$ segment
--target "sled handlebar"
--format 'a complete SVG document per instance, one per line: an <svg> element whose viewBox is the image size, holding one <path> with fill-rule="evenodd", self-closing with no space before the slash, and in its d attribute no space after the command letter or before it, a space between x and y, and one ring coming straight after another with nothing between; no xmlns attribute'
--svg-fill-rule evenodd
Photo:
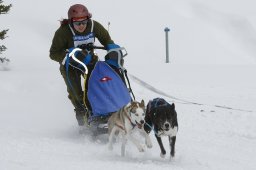
<svg viewBox="0 0 256 170"><path fill-rule="evenodd" d="M78 63L82 65L83 66L85 70L85 74L88 74L88 69L86 65L78 59L76 58L75 53L78 51L82 51L82 49L78 48L76 48L72 50L68 55L68 57L70 57Z"/></svg>
<svg viewBox="0 0 256 170"><path fill-rule="evenodd" d="M101 46L93 46L93 49L99 49L106 50L105 47Z"/></svg>
<svg viewBox="0 0 256 170"><path fill-rule="evenodd" d="M101 46L95 46L91 43L87 44L83 44L78 46L78 48L81 48L83 50L88 50L89 51L93 49L99 49L106 50L105 47Z"/></svg>
<svg viewBox="0 0 256 170"><path fill-rule="evenodd" d="M75 53L79 51L86 50L88 52L93 49L98 49L107 50L105 47L101 46L95 46L91 43L87 44L83 44L76 47L78 48L74 48L72 51L66 50L67 53L68 51L68 57L72 58L74 60L85 68L85 74L89 73L88 72L87 66L82 62L76 58ZM115 57L111 59L117 60L117 64L122 70L126 70L123 66L123 58L128 54L125 48L123 47L119 47L121 48L117 48L109 50L108 49L107 55L110 53L115 51L117 54L117 58ZM105 60L107 58L106 56Z"/></svg>

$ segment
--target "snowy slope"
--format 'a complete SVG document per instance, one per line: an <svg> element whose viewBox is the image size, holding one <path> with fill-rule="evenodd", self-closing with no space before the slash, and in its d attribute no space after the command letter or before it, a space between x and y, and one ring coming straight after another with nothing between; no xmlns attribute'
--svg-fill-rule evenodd
<svg viewBox="0 0 256 170"><path fill-rule="evenodd" d="M120 144L117 144L112 152L108 151L106 144L99 140L93 141L89 135L79 135L77 126L72 106L67 97L66 88L58 69L58 64L48 58L48 52L54 32L59 26L57 20L66 15L70 2L57 0L53 2L25 0L12 2L14 6L9 15L1 16L1 21L11 30L8 32L9 38L4 41L9 50L3 54L11 59L11 71L0 71L0 170L51 169L121 169L126 170L136 168L142 170L153 169L255 169L256 135L256 80L254 79L256 58L254 45L256 41L255 32L255 2L248 0L234 2L230 0L217 0L213 2L208 0L163 1L149 2L145 0L137 1L122 1L110 0L106 2L89 0L85 2L91 10L94 18L107 26L107 22L111 21L110 32L115 42L125 46L129 54L126 59L126 67L129 72L132 87L137 99L147 101L155 97L163 97L170 102L174 102L178 113L179 131L177 136L176 155L175 159L170 160L168 156L164 159L160 158L160 151L152 133L153 149L147 149L145 153L139 153L132 144L128 143L127 157L120 157ZM171 28L170 39L171 64L165 64L164 35L163 29L167 26ZM167 138L164 143L168 152ZM34 8L28 11L28 4Z"/></svg>

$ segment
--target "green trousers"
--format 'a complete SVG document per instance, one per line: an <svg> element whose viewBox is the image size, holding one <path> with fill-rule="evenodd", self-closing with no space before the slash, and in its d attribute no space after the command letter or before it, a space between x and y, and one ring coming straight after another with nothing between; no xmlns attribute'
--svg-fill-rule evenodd
<svg viewBox="0 0 256 170"><path fill-rule="evenodd" d="M73 68L74 67L69 67L68 71L68 75L65 69L65 66L61 65L60 66L60 71L63 78L67 87L68 97L71 101L74 107L76 108L80 108L84 106L83 103L83 93L81 81L82 72L78 70Z"/></svg>

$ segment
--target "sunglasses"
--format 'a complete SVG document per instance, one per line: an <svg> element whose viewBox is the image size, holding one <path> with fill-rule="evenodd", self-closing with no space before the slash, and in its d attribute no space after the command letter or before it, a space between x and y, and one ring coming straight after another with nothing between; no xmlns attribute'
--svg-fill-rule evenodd
<svg viewBox="0 0 256 170"><path fill-rule="evenodd" d="M86 25L88 21L87 18L86 20L78 21L73 21L73 24L77 26L84 25Z"/></svg>

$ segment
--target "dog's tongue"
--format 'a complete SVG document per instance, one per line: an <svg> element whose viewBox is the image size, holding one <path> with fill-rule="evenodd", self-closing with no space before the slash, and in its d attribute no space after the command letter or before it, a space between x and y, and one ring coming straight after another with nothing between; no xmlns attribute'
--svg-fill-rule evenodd
<svg viewBox="0 0 256 170"><path fill-rule="evenodd" d="M141 129L142 128L142 124L137 123L138 128Z"/></svg>

